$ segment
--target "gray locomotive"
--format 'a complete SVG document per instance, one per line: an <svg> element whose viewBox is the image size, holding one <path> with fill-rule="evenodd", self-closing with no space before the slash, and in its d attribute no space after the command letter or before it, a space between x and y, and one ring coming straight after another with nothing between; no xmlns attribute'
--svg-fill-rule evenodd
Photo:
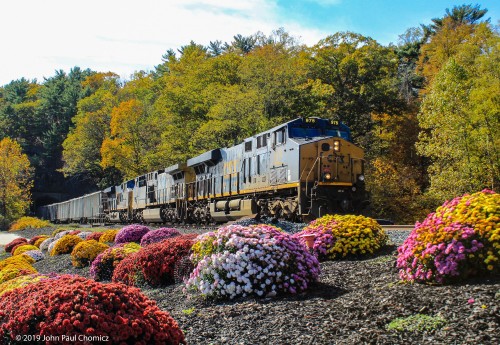
<svg viewBox="0 0 500 345"><path fill-rule="evenodd" d="M265 216L295 220L315 218L329 213L350 212L366 203L366 196L364 180L364 151L352 143L349 128L340 122L313 117L304 119L298 118L246 139L240 144L227 148L214 149L181 163L148 173L104 190L66 201L42 207L40 211L41 217L56 222L95 222L198 223L225 222L247 216Z"/></svg>

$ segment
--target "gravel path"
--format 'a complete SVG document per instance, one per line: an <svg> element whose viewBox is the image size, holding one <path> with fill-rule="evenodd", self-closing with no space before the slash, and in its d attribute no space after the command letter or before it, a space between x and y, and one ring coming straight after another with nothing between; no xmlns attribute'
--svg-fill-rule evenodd
<svg viewBox="0 0 500 345"><path fill-rule="evenodd" d="M211 302L193 298L186 298L181 284L159 288L142 288L143 292L156 301L161 308L170 312L180 325L189 344L358 344L362 343L385 344L500 344L500 277L484 278L458 285L436 286L400 283L395 266L396 246L388 246L376 257L364 260L349 260L321 263L322 272L320 281L307 292L300 295L260 299L244 299L228 302ZM385 326L396 318L419 314L434 316L440 315L447 323L438 330L406 332L388 331ZM34 265L42 273L57 272L78 274L88 277L88 268L80 269L72 267L69 255L48 258ZM399 230L388 231L392 242L400 245L409 232ZM474 303L467 303L473 297ZM191 228L185 232L193 232Z"/></svg>

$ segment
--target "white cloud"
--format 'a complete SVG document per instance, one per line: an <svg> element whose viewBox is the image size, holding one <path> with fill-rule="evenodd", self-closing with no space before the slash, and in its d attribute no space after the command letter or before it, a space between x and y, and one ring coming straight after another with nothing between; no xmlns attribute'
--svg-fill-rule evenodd
<svg viewBox="0 0 500 345"><path fill-rule="evenodd" d="M42 79L53 75L56 69L68 70L75 65L99 71L113 71L125 77L140 69L150 69L161 62L161 56L170 48L175 49L193 40L199 44L208 45L209 41L231 41L235 34L249 35L261 31L267 34L280 27L284 27L292 36L301 37L302 43L313 44L326 35L320 31L303 27L300 23L278 20L276 2L263 0L144 0L140 1L126 0L95 0L79 1L57 0L18 0L4 3L0 16L0 29L3 34L3 52L0 56L0 86L21 77Z"/></svg>

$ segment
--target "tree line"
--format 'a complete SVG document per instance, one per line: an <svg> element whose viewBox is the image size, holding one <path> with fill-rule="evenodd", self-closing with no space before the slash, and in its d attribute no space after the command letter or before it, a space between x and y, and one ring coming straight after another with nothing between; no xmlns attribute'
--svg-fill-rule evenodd
<svg viewBox="0 0 500 345"><path fill-rule="evenodd" d="M303 45L281 28L269 35L259 33L249 36L236 35L231 43L215 41L206 46L191 42L176 51L170 49L162 57L162 62L151 71L139 71L124 82L114 73L85 70L75 67L68 73L61 71L40 83L20 78L0 88L0 138L10 138L18 143L34 168L34 191L55 191L79 193L118 184L123 180L182 161L210 149L233 145L256 133L300 116L316 116L344 121L351 128L355 142L366 150L367 181L371 196L370 214L403 222L413 222L445 199L486 188L498 189L500 172L499 160L500 134L500 38L498 30L485 16L488 11L477 5L462 5L446 11L444 16L433 19L431 24L408 29L395 44L384 46L371 38L350 32L340 32L327 37L312 46Z"/></svg>

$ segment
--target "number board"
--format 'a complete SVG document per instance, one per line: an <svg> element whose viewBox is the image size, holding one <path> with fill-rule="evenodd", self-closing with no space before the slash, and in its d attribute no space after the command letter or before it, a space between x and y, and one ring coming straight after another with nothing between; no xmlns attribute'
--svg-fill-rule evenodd
<svg viewBox="0 0 500 345"><path fill-rule="evenodd" d="M306 118L305 121L307 123L313 123L313 124L317 122L317 119L315 118Z"/></svg>
<svg viewBox="0 0 500 345"><path fill-rule="evenodd" d="M339 121L335 120L330 120L330 124L334 126L338 126L339 125Z"/></svg>

